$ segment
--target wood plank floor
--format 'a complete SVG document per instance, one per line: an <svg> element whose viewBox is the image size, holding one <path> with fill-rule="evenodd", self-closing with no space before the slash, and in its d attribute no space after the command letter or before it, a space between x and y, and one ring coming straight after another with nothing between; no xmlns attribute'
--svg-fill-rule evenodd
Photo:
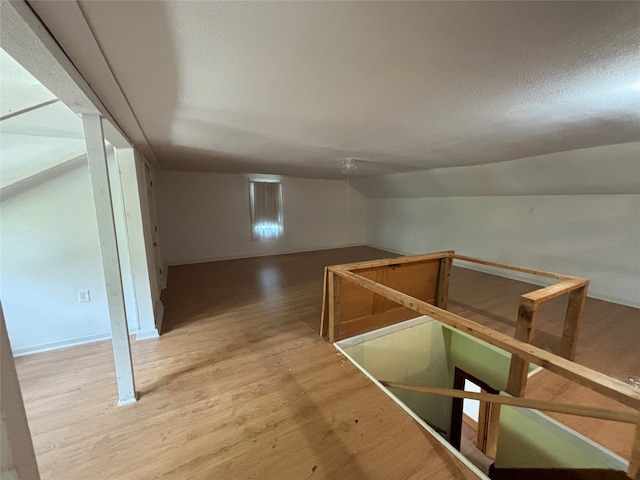
<svg viewBox="0 0 640 480"><path fill-rule="evenodd" d="M16 361L43 480L274 478L282 479L473 478L471 473L323 340L317 336L321 304L323 266L393 256L373 248L353 248L172 267L163 299L165 306L164 334L160 339L131 343L140 402L127 407L115 408L116 390L110 341L17 358ZM577 361L620 379L640 378L640 318L638 310L588 298L577 356ZM536 288L531 285L455 267L451 276L450 310L512 335L519 295ZM585 395L578 387L560 379L537 376L531 380L527 396L599 405L606 401L598 395ZM615 423L612 429L573 416L560 419L626 457L628 432ZM552 301L541 313L536 344L550 350L556 350L565 306L562 301Z"/></svg>
<svg viewBox="0 0 640 480"><path fill-rule="evenodd" d="M165 332L161 338L131 344L140 402L116 409L116 388L110 342L101 342L16 359L37 456L43 480L159 479L457 479L476 478L472 473L317 334L321 302L323 265L390 256L383 252L364 247L174 267L169 272L169 287L163 292Z"/></svg>

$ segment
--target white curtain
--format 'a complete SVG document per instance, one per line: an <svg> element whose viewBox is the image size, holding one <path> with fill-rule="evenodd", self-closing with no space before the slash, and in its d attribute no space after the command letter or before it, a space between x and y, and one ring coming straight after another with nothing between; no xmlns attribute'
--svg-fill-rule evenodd
<svg viewBox="0 0 640 480"><path fill-rule="evenodd" d="M282 199L281 186L280 182L272 182L250 181L250 196L251 210L252 232L252 240L257 240L276 239L281 237L283 233Z"/></svg>

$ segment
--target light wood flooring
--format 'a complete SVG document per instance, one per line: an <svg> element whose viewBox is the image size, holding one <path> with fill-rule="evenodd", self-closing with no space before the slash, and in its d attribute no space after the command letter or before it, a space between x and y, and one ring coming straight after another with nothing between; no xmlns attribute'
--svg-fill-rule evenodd
<svg viewBox="0 0 640 480"><path fill-rule="evenodd" d="M317 336L321 305L323 266L393 256L369 247L352 248L171 267L168 287L162 294L165 307L164 333L160 339L131 343L140 402L116 409L117 396L110 342L100 342L16 359L42 479L271 479L459 479L475 477L454 457L425 432L329 344ZM638 376L638 310L589 299L578 352L578 361L616 377ZM457 268L452 275L450 310L512 334L519 294L532 288L525 284ZM537 339L544 347L553 349L557 327L541 318L541 329ZM545 392L546 381L531 394L562 396L575 390L563 384Z"/></svg>
<svg viewBox="0 0 640 480"><path fill-rule="evenodd" d="M170 268L168 288L163 292L165 333L160 339L132 343L136 379L141 395L139 403L116 409L117 396L109 341L16 359L37 455L43 480L166 479L465 479L476 477L460 462L308 326L320 322L323 265L389 256L373 249L356 248L175 267Z"/></svg>

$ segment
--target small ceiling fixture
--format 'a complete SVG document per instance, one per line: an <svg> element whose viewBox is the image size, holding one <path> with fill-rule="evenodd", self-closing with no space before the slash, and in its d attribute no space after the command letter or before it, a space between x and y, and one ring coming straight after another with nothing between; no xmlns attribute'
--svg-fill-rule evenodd
<svg viewBox="0 0 640 480"><path fill-rule="evenodd" d="M348 176L356 173L358 168L354 158L344 158L341 162L341 173Z"/></svg>

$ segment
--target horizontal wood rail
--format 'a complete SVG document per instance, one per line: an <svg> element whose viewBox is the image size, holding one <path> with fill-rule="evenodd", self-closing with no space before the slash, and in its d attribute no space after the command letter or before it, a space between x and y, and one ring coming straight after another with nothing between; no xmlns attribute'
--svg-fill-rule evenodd
<svg viewBox="0 0 640 480"><path fill-rule="evenodd" d="M385 286L340 267L330 267L330 272L377 294L383 296L420 314L429 316L443 323L520 357L527 361L532 362L564 377L624 404L636 409L640 409L640 391L620 381L524 342L511 337L450 312Z"/></svg>
<svg viewBox="0 0 640 480"><path fill-rule="evenodd" d="M562 281L556 284L533 291L522 295L521 298L526 300L526 303L534 305L547 301L588 285L590 281L580 278L570 278Z"/></svg>
<svg viewBox="0 0 640 480"><path fill-rule="evenodd" d="M562 279L573 278L569 276L545 271L516 266L508 264L500 263L452 253L451 258L472 263L482 264L482 265L520 272L538 276L562 280Z"/></svg>
<svg viewBox="0 0 640 480"><path fill-rule="evenodd" d="M640 419L640 412L623 412L595 407L571 404L559 404L540 400L483 393L471 392L461 390L437 387L421 386L397 382L378 380L386 387L431 394L475 400L491 403L558 413L581 416L626 423L636 424Z"/></svg>
<svg viewBox="0 0 640 480"><path fill-rule="evenodd" d="M394 258L366 261L337 265L327 268L340 268L352 271L384 266L393 266L411 263L417 263L455 256L455 252L451 249L446 251L436 252L428 254L409 256L403 256Z"/></svg>

